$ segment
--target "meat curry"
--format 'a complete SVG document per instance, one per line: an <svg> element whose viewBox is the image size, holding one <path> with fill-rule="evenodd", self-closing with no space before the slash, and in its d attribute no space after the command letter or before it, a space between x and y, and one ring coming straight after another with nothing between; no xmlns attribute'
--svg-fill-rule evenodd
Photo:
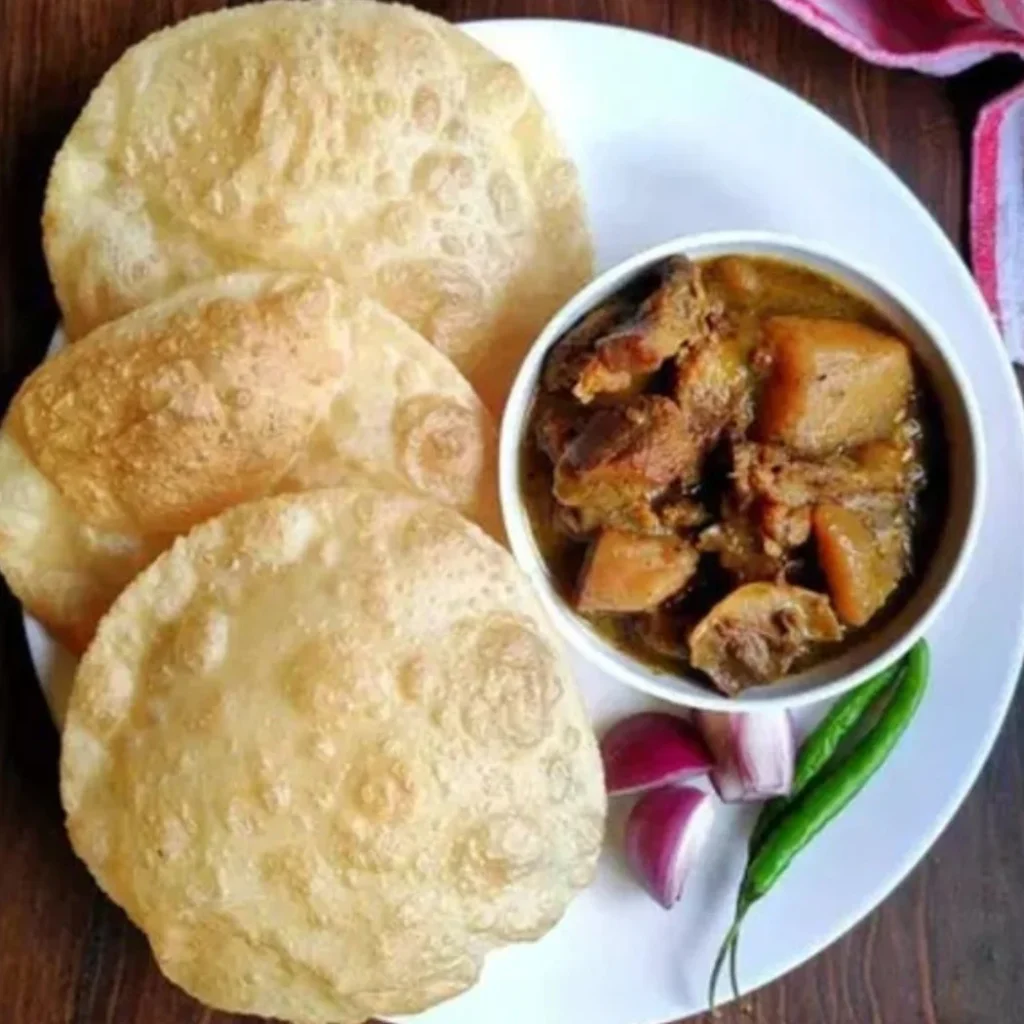
<svg viewBox="0 0 1024 1024"><path fill-rule="evenodd" d="M534 535L566 600L600 632L630 654L669 671L698 670L726 695L773 681L823 658L886 619L899 604L932 546L944 499L941 430L927 387L906 341L869 303L828 277L774 259L736 255L696 263L676 256L587 315L553 346L543 370L523 446L523 489Z"/></svg>

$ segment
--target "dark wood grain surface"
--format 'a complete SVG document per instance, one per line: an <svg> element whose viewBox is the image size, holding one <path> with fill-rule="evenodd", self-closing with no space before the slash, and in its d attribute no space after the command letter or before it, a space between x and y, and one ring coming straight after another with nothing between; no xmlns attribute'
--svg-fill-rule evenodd
<svg viewBox="0 0 1024 1024"><path fill-rule="evenodd" d="M826 953L721 1016L722 1024L1013 1024L1024 1020L1024 716L1018 703L978 786L929 857L882 907ZM0 597L0 1023L7 1024L194 1024L229 1020L207 1011L163 980L150 959L144 940L98 892L64 840L56 781L57 741L31 671L16 606L5 591ZM611 21L670 35L721 53L777 79L828 112L878 152L923 200L958 244L965 233L965 157L971 123L980 102L1021 75L1013 61L992 64L949 83L868 67L780 14L765 0L455 0L421 4L452 19L536 15ZM23 375L40 359L57 317L40 250L38 221L46 172L55 149L96 80L125 47L157 27L219 4L214 0L0 0L0 399L5 405Z"/></svg>

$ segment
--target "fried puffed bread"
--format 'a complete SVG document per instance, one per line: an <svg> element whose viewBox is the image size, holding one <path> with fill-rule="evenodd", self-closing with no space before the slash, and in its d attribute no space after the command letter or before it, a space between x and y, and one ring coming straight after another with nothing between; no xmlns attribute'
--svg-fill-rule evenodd
<svg viewBox="0 0 1024 1024"><path fill-rule="evenodd" d="M339 484L353 469L406 483L464 512L499 537L501 533L495 477L495 428L483 405L455 367L422 337L378 304L323 276L256 272L200 283L101 328L42 365L20 388L0 429L0 569L26 608L72 651L82 651L102 614L126 583L179 533L235 504L271 494Z"/></svg>
<svg viewBox="0 0 1024 1024"><path fill-rule="evenodd" d="M354 482L346 488L268 499L234 508L179 539L126 589L106 616L77 673L63 737L60 787L72 843L101 886L146 934L163 973L202 1001L220 1009L305 1022L349 1022L422 1010L473 985L489 949L543 935L593 876L602 838L605 804L601 764L585 711L555 633L510 554L456 512L411 492Z"/></svg>

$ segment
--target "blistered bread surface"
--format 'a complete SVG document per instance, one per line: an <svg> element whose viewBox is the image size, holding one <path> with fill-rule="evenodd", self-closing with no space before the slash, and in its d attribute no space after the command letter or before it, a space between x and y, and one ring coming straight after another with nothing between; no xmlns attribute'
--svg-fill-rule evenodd
<svg viewBox="0 0 1024 1024"><path fill-rule="evenodd" d="M151 36L125 54L106 74L71 131L53 166L44 215L45 250L67 328L72 338L196 279L252 267L327 272L377 298L437 345L461 367L493 410L500 406L525 349L555 310L590 277L592 256L578 179L538 102L517 70L444 21L406 7L358 0L283 2L277 1L195 17Z"/></svg>
<svg viewBox="0 0 1024 1024"><path fill-rule="evenodd" d="M416 1012L473 984L488 949L544 934L593 875L602 837L605 801L597 747L557 639L508 553L452 510L403 490L354 485L344 489L266 500L233 509L175 542L118 599L80 665L63 738L61 789L72 844L104 889L144 931L165 974L211 1006L298 1021L357 1021L372 1016Z"/></svg>
<svg viewBox="0 0 1024 1024"><path fill-rule="evenodd" d="M496 428L476 394L450 361L384 307L321 275L261 273L236 274L194 285L98 329L43 364L17 393L0 432L0 568L23 603L74 649L79 651L120 589L179 533L237 503L270 494L339 484L354 470L404 482L465 513L497 536L501 533L495 474Z"/></svg>

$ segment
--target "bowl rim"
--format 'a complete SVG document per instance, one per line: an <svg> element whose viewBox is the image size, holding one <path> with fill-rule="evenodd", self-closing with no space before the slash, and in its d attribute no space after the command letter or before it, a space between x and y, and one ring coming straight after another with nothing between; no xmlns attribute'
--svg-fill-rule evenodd
<svg viewBox="0 0 1024 1024"><path fill-rule="evenodd" d="M987 461L980 413L970 383L944 330L900 286L887 283L882 273L863 260L851 258L837 248L780 232L732 230L680 235L643 250L607 268L575 294L548 320L528 351L517 372L501 419L499 443L499 495L503 520L512 553L565 642L585 660L619 682L677 706L728 712L795 708L837 697L859 685L907 652L933 624L959 585L976 544L983 513L987 474ZM536 548L519 488L519 453L523 427L533 396L535 382L547 352L571 325L630 278L670 256L681 254L697 259L746 250L800 262L801 255L834 266L837 277L852 286L854 277L869 283L917 325L946 369L963 407L973 471L962 541L952 554L950 567L926 605L896 638L861 665L826 680L800 682L800 673L787 682L751 688L732 698L687 678L652 668L604 641L568 606L549 583L547 568Z"/></svg>

